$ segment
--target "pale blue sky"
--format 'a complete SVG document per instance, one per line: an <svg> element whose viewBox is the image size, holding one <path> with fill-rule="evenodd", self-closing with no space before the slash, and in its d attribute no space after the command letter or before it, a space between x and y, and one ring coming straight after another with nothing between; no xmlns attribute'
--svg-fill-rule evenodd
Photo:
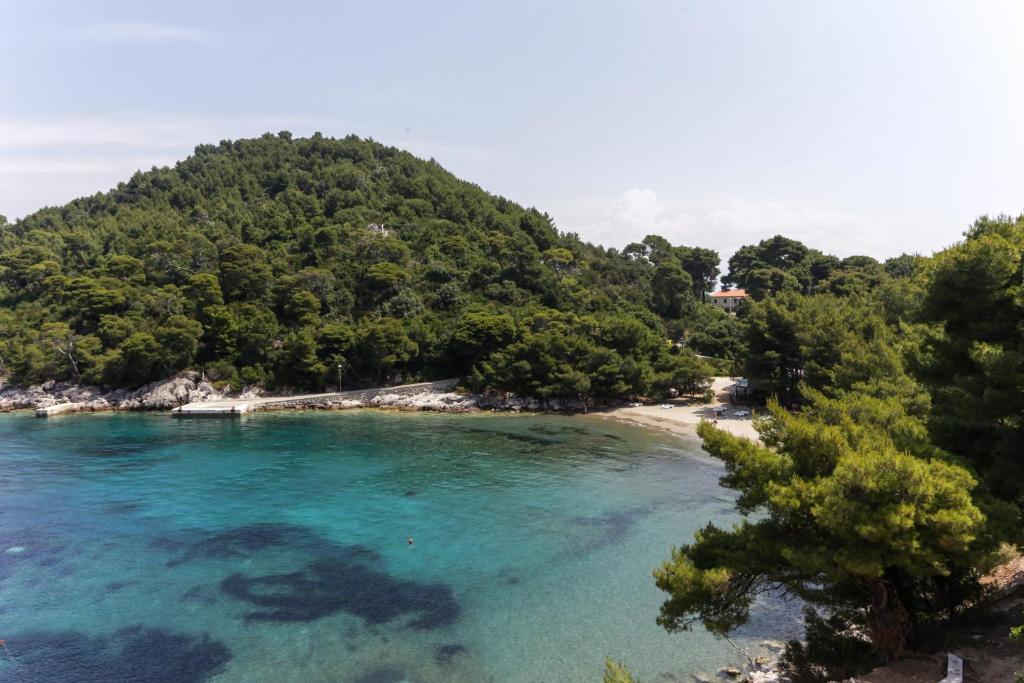
<svg viewBox="0 0 1024 683"><path fill-rule="evenodd" d="M977 214L1024 211L1024 2L1006 1L608 2L211 2L67 2L0 0L0 212L11 218L114 185L137 169L182 159L196 144L287 129L297 134L363 135L434 158L461 177L551 214L560 228L615 247L654 231L677 243L714 247L727 257L738 245L780 232L841 255L863 253L884 257L907 251L930 252L954 241Z"/></svg>

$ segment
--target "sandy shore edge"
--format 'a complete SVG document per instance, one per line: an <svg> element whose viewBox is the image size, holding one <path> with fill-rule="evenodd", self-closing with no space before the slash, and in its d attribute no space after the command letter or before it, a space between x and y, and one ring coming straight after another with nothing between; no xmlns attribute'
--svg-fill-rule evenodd
<svg viewBox="0 0 1024 683"><path fill-rule="evenodd" d="M696 426L703 420L717 420L716 426L734 435L758 441L759 437L750 415L736 416L735 411L750 411L749 407L730 404L729 399L734 380L728 377L715 377L711 388L715 396L713 402L700 404L684 399L666 401L663 405L671 405L673 408L663 408L658 405L647 405L635 407L624 406L590 413L589 417L600 419L610 419L643 427L657 429L685 438L696 438ZM715 408L725 408L720 417L715 414Z"/></svg>

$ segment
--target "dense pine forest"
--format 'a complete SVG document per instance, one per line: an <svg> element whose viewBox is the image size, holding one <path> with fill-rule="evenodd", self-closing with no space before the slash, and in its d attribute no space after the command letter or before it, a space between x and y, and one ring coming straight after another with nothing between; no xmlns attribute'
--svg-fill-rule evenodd
<svg viewBox="0 0 1024 683"><path fill-rule="evenodd" d="M337 383L337 366L342 365L344 383L355 386L463 375L480 388L501 388L541 397L615 397L680 383L707 370L689 353L665 347L665 323L698 327L694 349L716 356L731 353L727 337L736 333L728 315L696 305L718 276L718 254L708 250L673 247L662 241L628 255L602 249L556 230L550 218L459 180L436 164L365 139L294 138L284 133L199 148L178 166L139 173L113 191L43 210L0 229L0 351L4 369L16 383L56 379L112 386L137 386L189 367L203 368L209 378L236 387L259 382L270 388L320 388Z"/></svg>
<svg viewBox="0 0 1024 683"><path fill-rule="evenodd" d="M744 374L766 406L759 445L702 425L705 449L726 463L724 485L736 491L744 522L730 530L708 526L656 571L657 585L669 594L659 621L672 631L698 623L725 634L746 622L761 592L786 592L808 604L806 643L792 643L786 657L799 681L838 679L921 646L936 629L954 622L985 597L979 578L1024 539L1024 218L982 218L968 228L962 242L931 256L904 255L881 262L866 256L834 257L780 235L740 248L719 272L720 254L653 236L619 250L596 246L558 230L551 219L458 179L433 162L358 137L298 139L282 134L205 146L174 167L141 172L111 191L36 212L10 225L0 217L0 376L20 385L55 380L131 388L192 367L225 387L320 389L341 383L356 386L461 376L472 389L594 401L665 394L670 388L700 395L712 373ZM703 301L719 280L752 295L733 316Z"/></svg>
<svg viewBox="0 0 1024 683"><path fill-rule="evenodd" d="M559 232L547 215L490 194L411 154L354 137L297 139L281 134L204 146L175 167L140 172L114 190L36 212L15 223L0 222L0 369L16 383L31 384L51 379L131 388L191 367L229 388L258 383L270 388L316 389L336 385L340 364L345 385L359 386L461 375L476 389L508 390L531 396L600 399L664 392L670 386L696 391L712 369L693 354L733 361L743 346L736 318L701 302L719 275L720 254L708 249L672 245L657 235L619 251L583 243L576 235ZM912 261L881 265L866 256L842 261L781 237L744 248L730 259L726 282L749 289L758 299L770 293L823 291L846 297L908 274Z"/></svg>

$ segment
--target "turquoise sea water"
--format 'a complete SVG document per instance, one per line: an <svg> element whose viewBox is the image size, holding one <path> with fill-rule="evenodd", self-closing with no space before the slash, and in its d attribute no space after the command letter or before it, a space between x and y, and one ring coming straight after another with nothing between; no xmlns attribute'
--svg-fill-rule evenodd
<svg viewBox="0 0 1024 683"><path fill-rule="evenodd" d="M717 485L721 465L701 455L698 443L593 418L459 416L348 412L262 414L232 419L176 419L164 414L79 415L41 420L22 414L0 415L0 636L8 645L0 654L0 681L339 681L343 683L598 681L605 655L622 660L646 681L689 681L691 672L716 670L738 657L730 646L701 631L670 636L654 623L663 596L653 585L650 570L708 521L729 522L732 496ZM796 633L796 608L768 600L738 640L786 637Z"/></svg>

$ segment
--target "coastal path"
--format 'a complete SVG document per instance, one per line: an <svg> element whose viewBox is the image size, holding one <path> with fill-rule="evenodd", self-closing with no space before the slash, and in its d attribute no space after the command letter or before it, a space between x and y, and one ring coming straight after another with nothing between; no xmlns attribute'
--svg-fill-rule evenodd
<svg viewBox="0 0 1024 683"><path fill-rule="evenodd" d="M180 416L197 416L238 415L261 410L289 408L307 408L324 407L344 401L357 401L365 403L380 395L391 395L410 396L425 392L451 391L458 385L458 378L438 381L338 392L314 394L227 399L189 403L173 409L172 414Z"/></svg>

